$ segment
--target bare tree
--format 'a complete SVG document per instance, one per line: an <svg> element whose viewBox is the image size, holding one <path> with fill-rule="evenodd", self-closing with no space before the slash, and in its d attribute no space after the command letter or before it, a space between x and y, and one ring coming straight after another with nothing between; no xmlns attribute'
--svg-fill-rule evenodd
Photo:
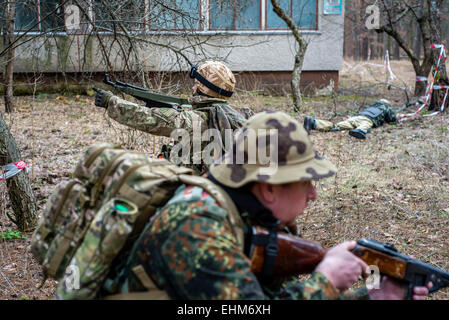
<svg viewBox="0 0 449 320"><path fill-rule="evenodd" d="M98 64L106 67L108 72L113 74L119 72L130 80L139 84L144 87L152 87L158 85L161 90L161 83L157 84L155 79L151 79L149 74L157 70L170 71L182 71L200 60L211 59L225 60L234 46L227 36L201 34L197 33L202 27L202 19L199 13L200 2L196 1L188 2L176 2L165 0L160 0L147 2L135 0L121 1L114 1L98 0L94 2L93 14L88 10L84 0L72 0L80 9L82 18L83 38L84 44L94 39L98 42L97 53L92 54L102 56ZM218 57L215 52L218 45L224 54ZM160 78L164 78L163 72L159 72ZM226 39L227 43L220 42L220 39Z"/></svg>
<svg viewBox="0 0 449 320"><path fill-rule="evenodd" d="M298 26L289 15L287 15L283 9L282 9L278 0L271 0L273 7L274 12L284 21L292 32L298 46L295 56L294 67L292 73L291 87L292 89L293 107L296 112L300 112L300 108L302 104L302 98L300 88L301 71L303 66L304 58L307 48L308 44L302 36L300 30Z"/></svg>
<svg viewBox="0 0 449 320"><path fill-rule="evenodd" d="M6 180L9 196L14 214L12 215L8 214L8 216L17 226L20 231L32 231L35 227L37 223L37 216L34 195L32 191L28 175L23 171L22 171L11 178ZM13 137L9 131L0 112L0 165L3 165L21 160L20 152Z"/></svg>
<svg viewBox="0 0 449 320"><path fill-rule="evenodd" d="M226 59L226 55L232 50L232 42L220 43L220 36L198 35L196 31L200 30L201 20L198 6L197 15L190 15L195 2L183 2L164 0L149 1L129 0L114 1L94 0L67 0L55 2L16 0L0 2L0 9L2 17L1 25L4 44L0 50L1 65L5 71L5 79L8 84L5 105L11 106L13 91L12 81L14 60L23 55L29 57L30 68L28 72L41 73L42 56L47 56L49 60L56 56L58 71L64 75L65 80L70 73L81 73L90 79L91 73L103 69L110 72L120 72L146 87L153 86L148 76L150 71L164 68L164 64L175 63L164 70L170 71L179 71L199 60L218 57L210 53L218 46L223 46L221 60ZM37 221L34 197L27 174L22 172L7 181L9 196L14 214L8 216L21 230L32 230ZM19 149L0 113L0 165L21 160ZM73 30L69 30L64 20L64 15L79 14L80 22ZM18 13L27 15L27 22L14 20ZM78 60L72 58L74 48L78 53ZM12 107L6 111L12 111Z"/></svg>
<svg viewBox="0 0 449 320"><path fill-rule="evenodd" d="M407 55L411 61L415 72L417 76L427 77L431 71L432 67L437 61L439 52L431 49L431 44L441 44L443 40L441 26L442 24L440 12L449 4L449 0L380 0L382 17L384 17L384 22L376 32L384 32L394 39L399 46ZM400 32L400 25L407 17L416 20L419 28L424 56L421 62L420 56L413 47ZM418 96L423 94L425 90L425 84L422 82L416 82L414 95ZM443 81L447 81L446 69L444 63L440 66L440 77Z"/></svg>
<svg viewBox="0 0 449 320"><path fill-rule="evenodd" d="M14 110L13 93L13 71L14 59L15 47L10 45L14 42L15 8L16 4L14 0L5 1L2 5L2 9L1 26L0 30L2 34L3 42L3 46L7 49L5 57L4 81L5 93L4 99L5 105L5 112L8 113L12 112Z"/></svg>

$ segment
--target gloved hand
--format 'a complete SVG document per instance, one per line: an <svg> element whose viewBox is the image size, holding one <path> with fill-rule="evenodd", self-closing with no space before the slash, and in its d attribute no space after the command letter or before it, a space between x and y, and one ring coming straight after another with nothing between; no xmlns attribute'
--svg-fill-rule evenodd
<svg viewBox="0 0 449 320"><path fill-rule="evenodd" d="M113 93L109 91L107 91L100 89L94 87L93 90L97 92L96 96L95 97L95 105L103 108L107 108L108 107L108 103L110 99L113 95Z"/></svg>

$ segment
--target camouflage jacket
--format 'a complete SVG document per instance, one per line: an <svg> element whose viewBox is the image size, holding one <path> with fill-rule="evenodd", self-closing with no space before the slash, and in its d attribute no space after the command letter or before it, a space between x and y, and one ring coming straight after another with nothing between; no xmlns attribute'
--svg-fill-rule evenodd
<svg viewBox="0 0 449 320"><path fill-rule="evenodd" d="M182 129L187 130L190 135L190 159L189 163L183 163L184 166L193 167L198 173L204 172L203 163L194 166L193 141L195 138L194 129L199 129L199 133L203 133L206 129L217 129L221 134L221 145L224 146L225 134L225 129L236 129L241 127L242 125L253 113L248 107L240 107L241 112L237 111L234 107L229 105L226 100L201 96L193 96L188 100L192 106L192 110L177 110L173 108L148 108L122 99L116 96L112 96L109 101L107 111L109 117L126 126L155 135L169 137L175 129ZM201 142L201 151L210 142ZM201 155L196 156L202 159Z"/></svg>
<svg viewBox="0 0 449 320"><path fill-rule="evenodd" d="M374 103L362 111L357 115L368 117L373 123L373 127L379 127L385 122L389 123L393 123L397 122L397 118L395 112L386 104L379 101Z"/></svg>
<svg viewBox="0 0 449 320"><path fill-rule="evenodd" d="M180 111L173 108L148 108L120 98L116 96L112 96L109 101L107 111L109 117L124 125L146 132L156 135L169 137L174 129L184 129L190 132L193 132L193 121L199 121L202 132L209 128L216 128L222 130L229 128L240 128L243 122L253 114L251 110L246 107L242 107L240 112L228 104L226 100L201 96L193 96L189 100L192 106L192 110L184 110Z"/></svg>
<svg viewBox="0 0 449 320"><path fill-rule="evenodd" d="M131 259L130 269L141 264L158 287L167 292L172 299L329 299L368 299L367 289L363 288L356 291L339 292L320 272L313 272L308 280L301 282L297 279L266 285L251 271L250 260L240 248L232 232L224 221L228 212L218 206L214 198L199 187L181 185L168 203L157 211L155 216L142 233L136 245L136 250ZM129 271L125 287L131 291L145 291L144 287L133 273ZM241 207L236 203L242 216Z"/></svg>

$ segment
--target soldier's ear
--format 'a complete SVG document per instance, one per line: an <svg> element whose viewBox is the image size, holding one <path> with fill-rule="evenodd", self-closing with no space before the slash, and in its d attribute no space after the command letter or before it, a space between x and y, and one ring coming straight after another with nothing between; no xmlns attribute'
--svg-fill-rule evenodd
<svg viewBox="0 0 449 320"><path fill-rule="evenodd" d="M255 184L259 194L259 201L261 201L263 205L268 206L276 201L277 197L278 190L277 189L279 186L261 182L259 182Z"/></svg>

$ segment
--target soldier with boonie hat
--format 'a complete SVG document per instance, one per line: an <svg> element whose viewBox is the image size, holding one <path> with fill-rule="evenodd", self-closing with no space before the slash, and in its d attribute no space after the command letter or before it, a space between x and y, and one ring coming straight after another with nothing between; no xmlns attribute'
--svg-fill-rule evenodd
<svg viewBox="0 0 449 320"><path fill-rule="evenodd" d="M130 267L143 269L154 282L157 288L164 290L171 299L372 299L403 298L404 287L388 278L381 283L379 289L373 291L363 287L355 291L347 290L367 271L367 265L350 251L356 246L355 241L346 241L328 250L324 257L307 280L301 281L297 278L287 282L272 276L273 266L277 253L277 232L297 233L296 218L303 213L309 203L318 197L313 182L333 176L337 171L335 165L318 155L306 131L298 121L283 112L263 112L251 117L236 136L233 145L222 158L211 166L208 178L201 183L186 183L180 186L165 206L159 209L140 237ZM254 226L261 226L269 230L265 246L266 252L262 274L255 274L251 267L251 251ZM126 290L142 290L142 285L131 273L126 282ZM414 298L423 298L428 290L420 287ZM270 165L269 161L274 161L276 166ZM275 156L266 157L267 153Z"/></svg>

